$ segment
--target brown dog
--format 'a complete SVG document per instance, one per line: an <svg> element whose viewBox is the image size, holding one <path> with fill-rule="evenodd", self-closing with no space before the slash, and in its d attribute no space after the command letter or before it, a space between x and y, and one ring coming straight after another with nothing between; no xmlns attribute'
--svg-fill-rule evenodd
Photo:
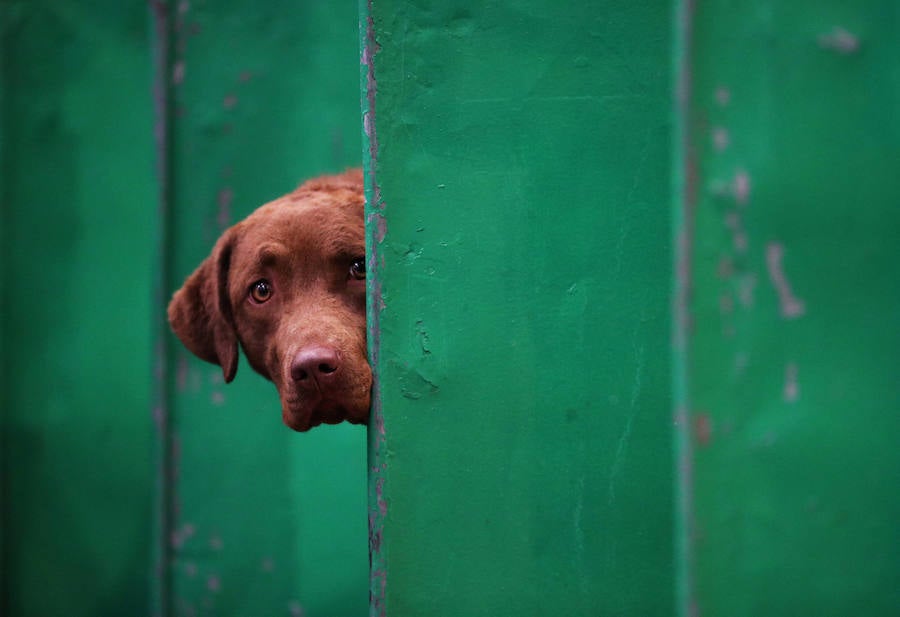
<svg viewBox="0 0 900 617"><path fill-rule="evenodd" d="M322 177L303 184L293 192L262 207L223 233L210 254L174 295L167 310L171 327L187 348L202 359L222 366L226 383L233 379L237 370L239 342L252 368L275 383L281 399L283 423L297 431L306 431L320 423L367 422L372 376L366 357L364 206L362 172L354 169L342 175Z"/></svg>

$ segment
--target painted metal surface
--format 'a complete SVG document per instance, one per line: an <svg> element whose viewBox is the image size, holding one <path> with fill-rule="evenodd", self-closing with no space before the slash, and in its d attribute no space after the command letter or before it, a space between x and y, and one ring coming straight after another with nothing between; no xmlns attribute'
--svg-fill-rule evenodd
<svg viewBox="0 0 900 617"><path fill-rule="evenodd" d="M679 25L680 86L677 233L679 252L675 370L679 426L681 526L679 615L895 615L900 607L900 502L896 488L900 485L900 376L900 277L896 276L900 255L900 89L900 8L895 1L862 2L682 2Z"/></svg>
<svg viewBox="0 0 900 617"><path fill-rule="evenodd" d="M151 506L150 338L151 302L147 283L152 272L154 193L151 101L147 93L152 73L147 47L147 12L142 4L114 2L63 3L39 2L0 2L0 221L0 275L4 291L0 298L0 338L3 342L2 399L2 552L0 613L7 616L68 615L75 617L148 614L149 601Z"/></svg>
<svg viewBox="0 0 900 617"><path fill-rule="evenodd" d="M379 0L363 6L366 28L362 61L369 181L370 262L377 278L370 291L372 354L379 378L370 430L370 491L373 616L670 614L673 604L671 432L669 385L669 78L669 8L663 3L594 3L564 9L550 1L411 3Z"/></svg>
<svg viewBox="0 0 900 617"><path fill-rule="evenodd" d="M0 1L0 197L0 274L7 292L0 297L2 349L17 351L2 358L2 607L3 615L258 615L357 616L366 612L365 431L358 427L335 427L300 436L282 427L276 390L242 364L236 382L225 388L218 369L187 356L161 322L167 297L208 251L219 231L263 202L290 190L305 177L360 164L357 7L338 3L272 2L252 7L236 2L67 3Z"/></svg>
<svg viewBox="0 0 900 617"><path fill-rule="evenodd" d="M167 413L171 454L167 566L168 610L173 615L296 615L338 617L365 614L367 599L365 430L359 426L322 427L308 434L296 434L283 427L275 386L256 375L242 359L235 382L225 387L220 368L195 359L173 339L168 357L170 398ZM291 190L304 178L360 164L360 145L356 6L283 0L248 6L244 2L170 3L170 140L171 254L170 291L174 290L207 254L220 232L260 205Z"/></svg>

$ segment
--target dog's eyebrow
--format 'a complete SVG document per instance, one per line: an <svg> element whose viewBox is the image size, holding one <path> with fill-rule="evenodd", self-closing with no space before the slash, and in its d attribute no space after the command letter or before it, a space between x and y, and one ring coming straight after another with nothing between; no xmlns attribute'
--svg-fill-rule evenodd
<svg viewBox="0 0 900 617"><path fill-rule="evenodd" d="M279 262L286 261L289 257L289 252L286 246L276 243L266 243L261 245L257 253L257 261L262 266L272 266Z"/></svg>
<svg viewBox="0 0 900 617"><path fill-rule="evenodd" d="M328 238L326 250L331 254L344 257L357 257L365 254L365 243L363 234L361 234L359 229L347 225L333 229L329 238Z"/></svg>

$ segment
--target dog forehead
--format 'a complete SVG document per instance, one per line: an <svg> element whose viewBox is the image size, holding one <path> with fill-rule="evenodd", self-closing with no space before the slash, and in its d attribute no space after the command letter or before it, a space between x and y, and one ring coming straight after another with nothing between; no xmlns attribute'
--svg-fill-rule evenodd
<svg viewBox="0 0 900 617"><path fill-rule="evenodd" d="M239 243L243 246L237 257L256 261L263 257L278 257L278 252L283 252L285 256L314 255L325 257L350 253L363 252L365 242L362 204L342 203L332 199L313 198L293 199L291 194L261 207L240 223ZM273 250L273 247L283 247L283 251Z"/></svg>

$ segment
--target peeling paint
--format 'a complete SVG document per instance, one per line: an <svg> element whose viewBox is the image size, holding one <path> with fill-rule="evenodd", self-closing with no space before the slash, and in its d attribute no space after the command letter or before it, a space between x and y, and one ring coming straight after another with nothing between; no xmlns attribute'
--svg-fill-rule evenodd
<svg viewBox="0 0 900 617"><path fill-rule="evenodd" d="M751 187L749 174L744 170L738 170L732 182L732 191L736 200L739 205L744 205L749 201Z"/></svg>
<svg viewBox="0 0 900 617"><path fill-rule="evenodd" d="M422 320L416 320L416 333L422 354L423 357L431 355L430 343L427 329Z"/></svg>
<svg viewBox="0 0 900 617"><path fill-rule="evenodd" d="M209 545L212 550L217 552L222 550L224 548L224 544L222 538L218 535L212 535L209 540Z"/></svg>
<svg viewBox="0 0 900 617"><path fill-rule="evenodd" d="M187 387L189 368L189 362L187 356L184 354L179 352L178 354L176 376L176 386L179 392L184 392Z"/></svg>
<svg viewBox="0 0 900 617"><path fill-rule="evenodd" d="M770 279L778 294L781 314L784 319L793 319L805 315L805 303L795 296L784 272L783 265L784 247L779 243L768 243L766 250L766 261Z"/></svg>
<svg viewBox="0 0 900 617"><path fill-rule="evenodd" d="M172 70L172 84L176 86L181 85L184 81L186 68L184 60L179 60L173 65Z"/></svg>
<svg viewBox="0 0 900 617"><path fill-rule="evenodd" d="M712 138L714 147L717 151L722 152L727 149L730 144L730 133L728 129L723 127L715 127L712 132Z"/></svg>
<svg viewBox="0 0 900 617"><path fill-rule="evenodd" d="M748 309L754 307L755 297L755 290L757 282L757 276L753 273L749 273L741 276L738 281L738 299L743 308Z"/></svg>
<svg viewBox="0 0 900 617"><path fill-rule="evenodd" d="M209 591L214 593L218 593L221 589L221 578L217 575L213 574L208 576L206 584Z"/></svg>
<svg viewBox="0 0 900 617"><path fill-rule="evenodd" d="M860 48L860 42L858 37L842 27L835 27L831 32L819 35L818 40L819 47L845 55L855 53Z"/></svg>
<svg viewBox="0 0 900 617"><path fill-rule="evenodd" d="M798 378L798 369L796 363L790 362L785 367L783 394L783 401L791 403L796 402L799 398L800 392Z"/></svg>
<svg viewBox="0 0 900 617"><path fill-rule="evenodd" d="M170 543L173 548L178 549L182 548L186 542L192 538L195 534L195 529L193 525L189 523L186 523L181 528L171 532Z"/></svg>
<svg viewBox="0 0 900 617"><path fill-rule="evenodd" d="M300 602L295 600L293 600L288 603L288 610L291 617L305 617L305 612Z"/></svg>
<svg viewBox="0 0 900 617"><path fill-rule="evenodd" d="M731 315L734 311L734 301L732 297L729 293L724 293L720 295L719 302L719 309L720 315L724 316Z"/></svg>
<svg viewBox="0 0 900 617"><path fill-rule="evenodd" d="M735 355L734 364L734 373L736 377L742 376L745 372L747 368L749 361L749 357L747 353L743 352L740 352Z"/></svg>
<svg viewBox="0 0 900 617"><path fill-rule="evenodd" d="M370 359L374 375L369 428L369 495L370 617L384 617L386 609L386 573L384 569L385 560L382 550L384 523L388 510L384 492L386 464L382 461L386 455L386 429L382 406L382 388L380 378L380 318L385 306L383 291L377 275L382 266L381 247L387 232L381 189L377 178L378 162L378 145L376 121L376 94L375 57L379 50L375 30L373 12L373 0L366 0L362 12L362 52L361 63L365 68L364 81L363 114L364 141L369 155L364 161L367 184L367 265L376 275L368 279L367 297L369 321L368 328L368 342Z"/></svg>
<svg viewBox="0 0 900 617"><path fill-rule="evenodd" d="M220 189L217 195L217 224L219 229L223 231L231 225L232 216L231 215L231 207L234 197L234 193L231 187L226 186Z"/></svg>
<svg viewBox="0 0 900 617"><path fill-rule="evenodd" d="M728 87L724 86L718 86L715 91L714 97L719 106L723 107L728 106L731 100L731 91Z"/></svg>

